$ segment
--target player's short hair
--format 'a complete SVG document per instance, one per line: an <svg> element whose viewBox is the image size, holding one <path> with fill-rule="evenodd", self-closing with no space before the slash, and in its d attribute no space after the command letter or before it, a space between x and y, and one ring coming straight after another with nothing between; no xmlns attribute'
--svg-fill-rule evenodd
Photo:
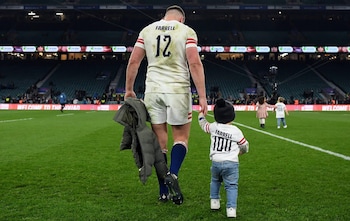
<svg viewBox="0 0 350 221"><path fill-rule="evenodd" d="M169 6L166 10L167 13L169 10L176 10L180 12L183 16L185 19L185 12L184 11L180 6L176 5L171 5L173 6Z"/></svg>

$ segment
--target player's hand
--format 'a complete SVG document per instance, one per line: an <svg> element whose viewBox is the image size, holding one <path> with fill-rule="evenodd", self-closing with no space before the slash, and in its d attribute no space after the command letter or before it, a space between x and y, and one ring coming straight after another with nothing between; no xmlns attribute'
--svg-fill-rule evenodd
<svg viewBox="0 0 350 221"><path fill-rule="evenodd" d="M199 98L199 99L200 110L198 110L204 114L202 115L206 115L208 110L207 101L208 100L204 97L205 98Z"/></svg>
<svg viewBox="0 0 350 221"><path fill-rule="evenodd" d="M129 97L136 98L136 93L133 91L126 91L125 94L124 99L125 97L125 99Z"/></svg>

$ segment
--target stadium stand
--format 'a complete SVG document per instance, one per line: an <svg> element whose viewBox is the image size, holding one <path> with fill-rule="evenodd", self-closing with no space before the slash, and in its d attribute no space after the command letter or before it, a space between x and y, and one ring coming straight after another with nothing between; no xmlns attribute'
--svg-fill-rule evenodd
<svg viewBox="0 0 350 221"><path fill-rule="evenodd" d="M322 89L329 87L329 84L317 75L312 69L313 66L317 66L317 62L308 64L308 63L297 61L286 61L272 62L258 61L256 62L248 62L247 64L248 68L259 80L264 87L268 96L273 96L275 91L277 96L280 95L285 97L290 103L294 102L290 100L298 99L301 103L310 102L314 103L316 102L320 103L327 102L327 98L322 95ZM270 73L269 68L273 65L278 67L278 72L275 74Z"/></svg>
<svg viewBox="0 0 350 221"><path fill-rule="evenodd" d="M114 78L116 74L120 64L118 62L110 61L65 61L58 64L59 66L56 71L51 74L46 80L42 87L47 88L54 88L54 97L62 92L66 93L68 100L72 101L75 97L80 101L82 101L84 97L93 97L100 98L103 93L109 93L108 88L110 81Z"/></svg>
<svg viewBox="0 0 350 221"><path fill-rule="evenodd" d="M206 79L207 93L211 98L216 96L218 92L221 95L218 95L230 100L235 100L240 99L243 95L245 88L249 88L252 87L252 83L247 74L242 68L241 62L234 62L227 60L213 60L209 59L202 61L206 72Z"/></svg>
<svg viewBox="0 0 350 221"><path fill-rule="evenodd" d="M147 62L145 59L141 64L139 69L138 74L135 80L134 86L135 92L138 98L142 98L144 97L145 83L146 74L147 66ZM125 88L125 71L126 65L122 67L121 72L122 72L115 88L114 89L118 92L123 92Z"/></svg>
<svg viewBox="0 0 350 221"><path fill-rule="evenodd" d="M86 10L66 10L64 17L58 17L49 10L39 10L40 19L34 19L26 15L28 10L3 10L0 19L0 45L119 45L132 46L137 38L137 34L144 25L162 17L163 9L159 10L149 9L154 5L166 5L177 3L185 7L188 19L186 23L197 31L200 46L213 45L266 45L270 46L285 45L301 46L306 45L349 45L350 39L347 10L325 10L325 5L348 5L350 1L340 0L271 0L263 2L255 0L224 0L212 1L206 0L160 1L148 0L144 1L132 0L127 1L105 0L7 0L1 1L0 5L37 5L44 8L48 5L86 5L93 8ZM206 70L208 94L217 86L222 96L234 99L246 99L247 88L259 87L266 96L271 97L276 93L272 87L278 82L277 93L287 98L294 97L302 101L312 90L316 99L326 102L329 98L323 91L333 92L328 88L335 89L343 98L349 91L349 79L346 73L349 66L347 57L343 56L343 61L339 63L339 55L334 61L327 57L318 58L307 55L302 59L294 54L292 61L280 61L279 53L271 53L262 60L255 58L255 53L240 54L240 60L214 59L205 53L201 53ZM122 93L125 86L125 65L129 53L121 53L107 63L104 59L77 61L58 61L56 55L51 55L55 60L46 64L39 70L34 62L22 61L23 65L17 66L5 61L11 56L15 57L20 55L0 53L2 57L0 64L0 83L7 86L7 82L14 82L16 89L1 88L0 93L1 98L9 94L15 97L24 92L34 84L40 83L40 88L50 88L50 82L55 84L56 90L64 90L70 98L76 97L76 91L84 91L88 96L99 95L111 90ZM206 5L222 5L235 4L242 7L247 6L262 5L258 11L247 8L243 10L207 10ZM304 9L280 11L265 9L269 6L290 5L304 7L315 6L311 13L305 13ZM138 97L143 96L146 67L144 62L135 84ZM129 8L124 10L95 10L94 6L104 4L124 4ZM271 64L277 64L279 72L275 79L265 78ZM108 80L95 79L100 72L111 73ZM3 73L25 72L30 75L15 74L10 76ZM329 62L322 66L314 65L320 60ZM333 76L334 70L339 74ZM269 55L275 58L270 60ZM35 73L30 72L37 69Z"/></svg>
<svg viewBox="0 0 350 221"><path fill-rule="evenodd" d="M349 75L347 74L349 66L346 62L336 61L332 61L334 62L326 62L321 65L318 67L316 67L316 70L329 81L335 85L331 85L325 88L323 88L324 92L325 93L329 93L330 97L339 96L343 94L350 94L350 84Z"/></svg>
<svg viewBox="0 0 350 221"><path fill-rule="evenodd" d="M37 60L36 62L15 60L16 61L0 61L0 93L1 97L9 96L18 101L24 95L22 94L28 93L28 90L47 75L55 66L56 62L52 61L41 61Z"/></svg>

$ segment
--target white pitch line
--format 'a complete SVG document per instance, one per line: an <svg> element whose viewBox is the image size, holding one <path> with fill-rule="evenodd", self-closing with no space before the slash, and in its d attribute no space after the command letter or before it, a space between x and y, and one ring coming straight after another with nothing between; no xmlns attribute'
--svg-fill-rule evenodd
<svg viewBox="0 0 350 221"><path fill-rule="evenodd" d="M18 119L8 120L4 120L0 121L0 123L6 123L13 122L22 121L31 120L34 118L21 118L23 119Z"/></svg>
<svg viewBox="0 0 350 221"><path fill-rule="evenodd" d="M277 135L258 129L242 124L235 122L232 123L248 129L268 135L282 140L292 143L309 148L315 150L331 155L350 161L350 157L345 155L334 152L328 150L322 149L322 148L297 141L287 138ZM208 115L213 117L213 115L209 115L208 113Z"/></svg>
<svg viewBox="0 0 350 221"><path fill-rule="evenodd" d="M63 114L55 115L58 117L68 116L75 115L72 113L68 114Z"/></svg>
<svg viewBox="0 0 350 221"><path fill-rule="evenodd" d="M322 148L297 141L287 138L277 135L271 133L258 129L235 122L232 124L236 124L242 127L244 127L270 136L283 140L289 142L302 146L312 149L338 157L350 161L350 157L345 155L334 152L328 150L322 149Z"/></svg>

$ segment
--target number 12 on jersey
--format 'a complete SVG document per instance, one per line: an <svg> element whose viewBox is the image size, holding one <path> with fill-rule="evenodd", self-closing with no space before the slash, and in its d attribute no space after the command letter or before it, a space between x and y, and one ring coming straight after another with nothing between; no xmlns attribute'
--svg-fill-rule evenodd
<svg viewBox="0 0 350 221"><path fill-rule="evenodd" d="M157 39L157 48L156 57L158 57L162 55L164 57L169 57L171 54L171 52L167 50L171 42L171 36L169 35L158 35L156 39ZM162 50L162 54L161 52Z"/></svg>

